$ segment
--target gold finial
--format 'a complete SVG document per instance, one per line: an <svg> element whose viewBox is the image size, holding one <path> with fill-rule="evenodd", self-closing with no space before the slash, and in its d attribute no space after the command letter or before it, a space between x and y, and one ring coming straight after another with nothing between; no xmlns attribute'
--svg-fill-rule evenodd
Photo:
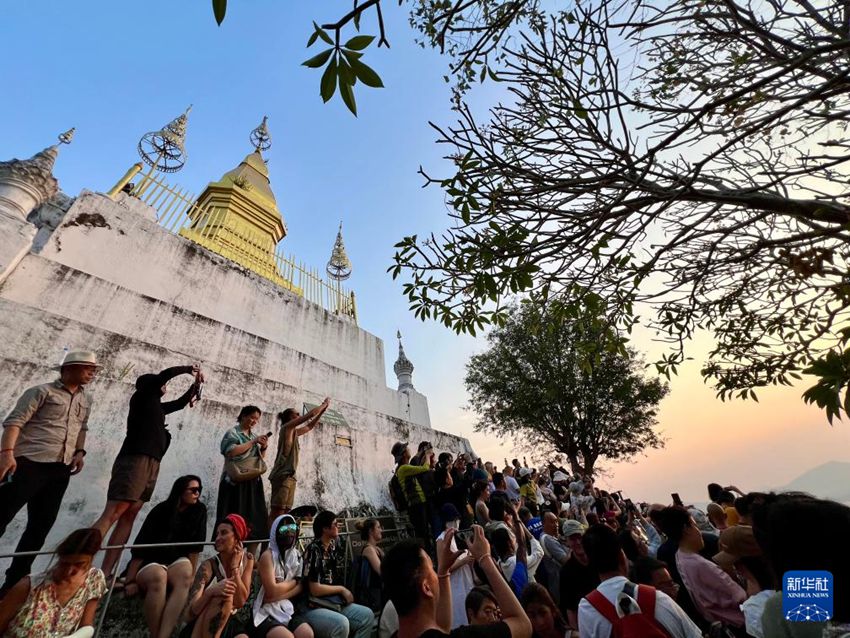
<svg viewBox="0 0 850 638"><path fill-rule="evenodd" d="M185 138L188 115L192 108L191 103L184 113L171 121L163 128L158 131L152 131L145 134L140 140L138 146L138 152L143 161L153 169L168 173L180 170L185 163L187 155L185 149Z"/></svg>
<svg viewBox="0 0 850 638"><path fill-rule="evenodd" d="M251 131L250 136L250 142L255 148L256 152L260 153L267 150L271 147L271 136L268 130L267 124L268 116L264 116L260 125Z"/></svg>
<svg viewBox="0 0 850 638"><path fill-rule="evenodd" d="M72 127L71 129L59 135L58 138L60 144L70 144L73 139L75 132L75 127Z"/></svg>
<svg viewBox="0 0 850 638"><path fill-rule="evenodd" d="M352 265L346 253L342 235L342 223L340 222L339 228L330 259L327 265L327 274L338 282L349 278L352 272Z"/></svg>

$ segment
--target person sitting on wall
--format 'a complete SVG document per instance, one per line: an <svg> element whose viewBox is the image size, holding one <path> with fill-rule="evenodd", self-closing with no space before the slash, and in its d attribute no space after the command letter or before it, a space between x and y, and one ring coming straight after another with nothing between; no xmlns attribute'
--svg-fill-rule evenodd
<svg viewBox="0 0 850 638"><path fill-rule="evenodd" d="M72 351L65 356L60 368L60 377L52 382L32 387L26 390L3 422L3 433L0 442L0 538L7 526L23 506L27 505L27 525L14 552L40 551L56 519L71 476L80 472L84 467L85 445L91 401L83 388L93 380L99 366L94 352ZM7 570L5 583L0 590L0 597L31 569L35 555L15 556Z"/></svg>
<svg viewBox="0 0 850 638"><path fill-rule="evenodd" d="M151 638L169 638L180 619L180 615L185 606L193 576L206 534L207 516L206 506L200 502L202 483L199 477L192 475L178 477L174 483L167 499L153 507L145 519L133 545L158 544L163 546L146 548L133 548L132 557L127 570L125 596L133 596L141 592L144 597L144 614ZM191 542L198 545L184 545Z"/></svg>
<svg viewBox="0 0 850 638"><path fill-rule="evenodd" d="M296 474L299 461L300 446L298 439L311 431L320 423L319 419L329 407L330 399L326 397L321 404L301 416L295 408L289 408L277 414L280 427L277 452L273 467L268 477L271 485L269 524L282 514L290 512L293 505L296 486Z"/></svg>
<svg viewBox="0 0 850 638"><path fill-rule="evenodd" d="M156 374L142 374L135 382L136 392L130 397L126 436L113 465L105 509L93 526L98 528L105 538L111 528L116 526L107 544L114 546L122 545L128 540L136 517L143 505L151 499L156 485L161 461L170 444L171 438L165 422L166 415L185 408L197 395L204 378L199 365L171 367ZM181 374L192 374L196 379L184 394L174 401L162 402L161 398L165 395L168 381ZM120 549L107 551L101 568L109 577L120 557Z"/></svg>
<svg viewBox="0 0 850 638"><path fill-rule="evenodd" d="M180 638L248 638L246 631L233 616L245 603L250 595L254 556L242 546L249 535L249 527L239 514L229 514L216 526L215 541L216 555L204 561L199 568L189 593L187 606L184 615L187 624L180 632Z"/></svg>
<svg viewBox="0 0 850 638"><path fill-rule="evenodd" d="M11 638L32 638L50 636L61 636L69 638L90 638L94 633L93 626L99 599L107 590L104 574L92 565L93 557L100 549L102 537L98 529L91 528L75 530L57 548L58 561L53 568L41 574L24 577L0 601L0 636Z"/></svg>

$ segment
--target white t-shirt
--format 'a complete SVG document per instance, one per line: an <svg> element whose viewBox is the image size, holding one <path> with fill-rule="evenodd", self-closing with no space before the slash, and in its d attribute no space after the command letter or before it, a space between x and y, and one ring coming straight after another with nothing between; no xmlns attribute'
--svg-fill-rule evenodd
<svg viewBox="0 0 850 638"><path fill-rule="evenodd" d="M762 618L765 605L768 599L777 592L774 590L763 590L752 596L742 603L740 606L745 618L745 627L747 634L756 638L764 638L764 633L762 625Z"/></svg>
<svg viewBox="0 0 850 638"><path fill-rule="evenodd" d="M518 483L514 477L505 475L505 479L507 490L508 497L511 502L517 504L520 500L520 488Z"/></svg>
<svg viewBox="0 0 850 638"><path fill-rule="evenodd" d="M467 565L451 572L449 579L450 580L452 599L452 630L468 623L466 614L465 601L468 594L475 586L474 579L474 574L472 565ZM452 539L451 546L453 552L459 551L454 539ZM466 550L457 558L460 560L465 558L469 555ZM445 532L440 534L437 540L442 540L445 536Z"/></svg>
<svg viewBox="0 0 850 638"><path fill-rule="evenodd" d="M676 603L668 596L660 591L656 591L656 603L654 613L655 618L666 630L672 638L702 638L702 632ZM610 638L612 631L612 625L584 598L579 602L578 615L578 625L581 638ZM597 588L616 608L617 597L628 581L624 576L618 576L602 582Z"/></svg>

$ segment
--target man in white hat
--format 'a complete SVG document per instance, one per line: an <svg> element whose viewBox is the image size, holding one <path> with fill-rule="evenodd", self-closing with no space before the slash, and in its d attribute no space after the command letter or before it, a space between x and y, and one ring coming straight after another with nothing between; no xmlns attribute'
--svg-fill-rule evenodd
<svg viewBox="0 0 850 638"><path fill-rule="evenodd" d="M72 351L67 353L59 367L60 377L54 381L27 389L3 422L3 433L0 442L0 538L4 534L8 524L23 506L27 505L27 525L15 552L39 551L55 521L71 476L80 472L84 465L86 433L91 404L82 387L92 381L99 367L94 352ZM15 557L6 573L6 580L0 594L28 574L35 556Z"/></svg>

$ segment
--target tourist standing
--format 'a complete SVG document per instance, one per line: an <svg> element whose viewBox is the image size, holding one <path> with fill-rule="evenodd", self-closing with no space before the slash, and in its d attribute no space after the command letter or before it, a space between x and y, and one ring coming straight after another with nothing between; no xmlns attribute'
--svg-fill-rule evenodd
<svg viewBox="0 0 850 638"><path fill-rule="evenodd" d="M169 638L178 622L187 600L189 590L206 534L207 518L207 507L201 502L202 480L196 475L186 475L178 478L174 483L167 499L153 507L146 517L133 545L160 545L156 547L134 547L127 571L124 594L129 597L142 593L144 602L143 606L145 618L151 638ZM191 546L185 543L198 543Z"/></svg>
<svg viewBox="0 0 850 638"><path fill-rule="evenodd" d="M98 528L105 538L114 524L115 528L107 544L114 546L123 545L129 538L136 516L144 504L150 501L156 485L161 461L170 444L171 435L165 422L166 416L187 406L197 394L203 379L199 364L188 366L179 366L166 369L157 374L144 374L138 377L135 383L136 390L130 399L126 435L112 468L105 509L93 526ZM167 391L167 383L173 378L183 374L194 374L195 381L182 396L173 401L165 402L160 401ZM101 568L109 578L121 555L121 549L107 551Z"/></svg>
<svg viewBox="0 0 850 638"><path fill-rule="evenodd" d="M427 497L417 477L431 471L432 463L434 459L434 452L430 449L430 455L423 455L421 465L414 465L410 463L411 455L408 445L402 442L398 442L393 445L391 452L396 464L396 477L406 496L408 505L408 515L416 533L427 549L433 546L431 533Z"/></svg>
<svg viewBox="0 0 850 638"><path fill-rule="evenodd" d="M71 476L80 472L84 465L86 435L91 406L90 399L82 388L92 381L99 367L94 352L72 351L65 356L60 368L60 377L54 381L27 389L3 422L3 433L0 442L0 538L4 534L7 526L23 506L27 505L27 524L15 552L39 551L55 521ZM30 571L35 556L15 557L6 572L6 582L0 590L0 596Z"/></svg>
<svg viewBox="0 0 850 638"><path fill-rule="evenodd" d="M238 514L248 523L248 536L245 540L262 540L268 521L267 510L261 477L266 468L264 458L268 444L268 435L257 436L252 430L260 422L261 410L256 406L250 405L242 408L238 416L237 424L225 432L220 445L220 451L226 461L220 480L217 501L216 518L220 519L229 514Z"/></svg>
<svg viewBox="0 0 850 638"><path fill-rule="evenodd" d="M269 476L271 487L270 510L270 522L282 514L287 513L292 509L296 487L296 474L299 461L300 449L299 438L313 430L320 422L319 420L328 408L330 402L329 398L325 398L322 403L302 415L294 408L288 408L277 415L280 427L277 452L274 464Z"/></svg>
<svg viewBox="0 0 850 638"><path fill-rule="evenodd" d="M566 520L563 527L563 535L566 539L571 551L570 556L560 571L560 608L569 626L573 629L578 629L578 609L581 599L596 588L599 583L599 578L595 570L590 567L582 542L582 538L585 532L585 528L575 520Z"/></svg>

